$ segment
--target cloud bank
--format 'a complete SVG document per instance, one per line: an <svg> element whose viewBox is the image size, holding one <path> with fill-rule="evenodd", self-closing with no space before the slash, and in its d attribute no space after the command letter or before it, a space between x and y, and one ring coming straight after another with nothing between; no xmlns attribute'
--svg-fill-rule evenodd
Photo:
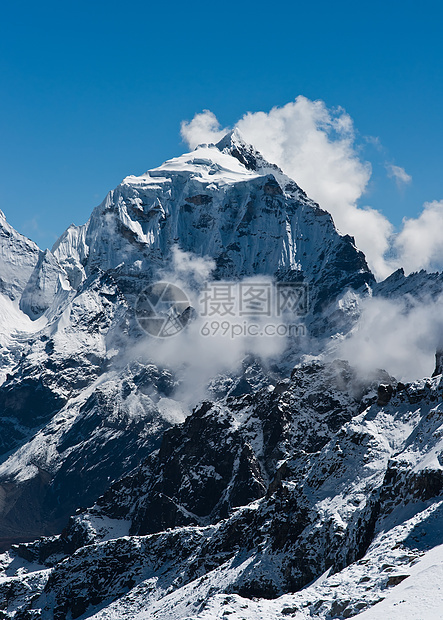
<svg viewBox="0 0 443 620"><path fill-rule="evenodd" d="M278 334L264 335L258 334L267 324L277 322L275 317L245 316L239 315L237 307L233 315L210 314L204 315L201 301L203 288L210 283L210 275L216 264L212 259L185 252L176 246L172 250L171 263L157 272L157 280L169 282L185 292L190 304L196 311L194 318L183 330L169 338L153 338L148 336L131 350L131 355L173 371L180 384L176 389L174 398L191 408L208 396L207 388L210 381L220 374L237 372L241 370L243 360L249 355L260 358L265 363L279 360L289 343L287 338ZM272 279L261 276L242 281L250 285L256 281L261 286L267 282L271 285ZM280 325L285 323L285 317L277 317ZM222 281L216 281L218 286L223 285ZM252 333L249 327L253 327Z"/></svg>
<svg viewBox="0 0 443 620"><path fill-rule="evenodd" d="M407 273L424 268L428 269L443 268L443 252L439 251L437 237L443 211L442 202L426 203L420 217L405 220L401 231L396 234L391 223L381 212L368 206L361 207L357 204L363 197L371 175L371 163L362 160L357 145L355 128L351 117L342 108L328 109L324 101L314 101L299 95L296 100L281 107L275 107L268 112L246 113L235 125L247 141L253 144L269 162L275 163L325 209L331 213L339 231L354 236L357 246L365 253L370 267L378 279L383 279L402 265ZM205 110L189 122L182 122L181 135L192 149L200 143L216 143L230 129L221 127L216 117L211 111ZM387 174L402 188L411 182L411 176L400 166L387 164Z"/></svg>
<svg viewBox="0 0 443 620"><path fill-rule="evenodd" d="M338 356L346 359L365 376L379 368L385 369L398 380L411 381L424 376L430 376L434 369L434 356L438 345L442 343L443 329L443 316L441 312L443 297L420 302L410 299L391 300L379 298L369 298L362 301L360 318L356 327L350 335L342 341L338 348Z"/></svg>
<svg viewBox="0 0 443 620"><path fill-rule="evenodd" d="M443 246L442 242L443 220L443 200L425 203L422 213L416 218L404 219L402 231L396 236L394 243L397 255L397 263L404 268L407 273L423 269L430 271L441 270L443 265Z"/></svg>

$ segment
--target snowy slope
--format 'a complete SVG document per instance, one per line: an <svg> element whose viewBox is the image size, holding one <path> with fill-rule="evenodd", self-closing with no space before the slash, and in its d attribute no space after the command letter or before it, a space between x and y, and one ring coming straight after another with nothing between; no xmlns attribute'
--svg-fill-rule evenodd
<svg viewBox="0 0 443 620"><path fill-rule="evenodd" d="M40 251L36 244L17 232L8 224L2 211L0 211L0 293L7 296L13 300L19 299L36 265L40 255Z"/></svg>
<svg viewBox="0 0 443 620"><path fill-rule="evenodd" d="M375 607L359 615L358 618L362 620L384 620L388 618L395 620L440 620L442 616L443 602L443 545L440 544L424 554L417 564L411 567L409 576L390 592L384 600Z"/></svg>

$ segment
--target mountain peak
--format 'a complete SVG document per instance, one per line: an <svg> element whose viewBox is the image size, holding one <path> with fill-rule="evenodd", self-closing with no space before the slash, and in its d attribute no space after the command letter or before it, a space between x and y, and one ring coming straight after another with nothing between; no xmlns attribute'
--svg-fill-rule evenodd
<svg viewBox="0 0 443 620"><path fill-rule="evenodd" d="M87 225L80 229L69 229L54 247L54 254L73 283L79 284L96 269L106 271L124 263L126 276L136 280L139 276L139 264L152 274L153 266L169 260L171 248L177 242L183 251L212 258L216 265L213 278L233 279L262 274L270 275L290 273L299 277L301 272L318 289L311 301L323 290L323 304L334 299L348 286L357 289L373 279L362 255L356 249L352 240L337 233L330 215L323 211L287 176L275 165L266 161L253 145L248 144L237 128L228 133L216 144L200 144L195 150L171 159L139 176L128 176L94 211ZM324 248L328 248L328 266L320 268L324 261Z"/></svg>
<svg viewBox="0 0 443 620"><path fill-rule="evenodd" d="M234 146L241 147L252 147L245 139L238 128L234 128L227 133L216 145L217 148L222 151L227 148L230 148Z"/></svg>
<svg viewBox="0 0 443 620"><path fill-rule="evenodd" d="M215 146L223 153L233 156L249 170L254 171L269 169L275 171L282 172L277 166L266 161L260 152L251 144L247 142L241 133L238 128L234 128L223 137Z"/></svg>

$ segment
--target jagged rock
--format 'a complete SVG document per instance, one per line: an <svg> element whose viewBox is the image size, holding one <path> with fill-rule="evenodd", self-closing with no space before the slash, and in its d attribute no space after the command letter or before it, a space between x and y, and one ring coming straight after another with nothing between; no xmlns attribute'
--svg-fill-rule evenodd
<svg viewBox="0 0 443 620"><path fill-rule="evenodd" d="M391 398L393 393L393 387L388 384L382 384L378 386L377 395L377 405L382 406L387 405Z"/></svg>
<svg viewBox="0 0 443 620"><path fill-rule="evenodd" d="M435 368L432 376L436 376L442 374L443 372L443 350L439 349L437 349L435 356Z"/></svg>
<svg viewBox="0 0 443 620"><path fill-rule="evenodd" d="M382 536L397 507L407 505L410 514L423 509L423 502L440 497L443 490L438 470L421 469L418 446L425 464L429 451L442 441L434 431L443 425L436 407L425 391L411 412L395 392L382 410L376 403L359 414L358 401L347 392L355 392L355 377L345 364L322 365L317 363L296 368L292 380L274 394L266 387L255 396L225 396L225 411L218 405L207 401L180 426L166 432L161 447L145 464L113 486L92 509L75 516L63 536L20 547L16 551L28 560L43 562L52 568L43 590L39 581L26 603L34 611L54 610L54 617L79 616L115 597L147 595L152 605L167 592L184 589L190 584L197 589L212 575L223 574L223 590L247 599L279 596L285 592L297 592L329 569L335 578L350 565L369 568L371 559L363 559L375 537ZM215 498L205 494L205 477L211 467L223 473L224 464L217 449L226 454L226 446L240 441L250 440L243 458L251 464L251 450L257 466L243 468L242 481L252 483L260 473L263 483L272 466L277 474L268 483L267 493L259 492L251 503L247 493L239 495L242 504L224 516L213 511ZM351 616L380 599L375 596L365 602L348 596L338 600L330 596L311 604L311 617ZM280 434L279 456L285 461L276 468L274 437L263 432L267 410L284 410L289 405ZM331 427L321 446L311 444L309 429L337 417L338 402L347 412L336 430ZM159 503L162 521L156 512L139 511L167 489L169 506L184 517L178 524ZM374 565L381 589L394 586L407 576L401 571L385 576L396 564ZM133 536L112 540L109 518L132 521ZM325 406L326 390L334 390L337 402L335 414ZM232 474L220 478L220 483L229 493L233 485ZM202 489L201 497L193 491L192 481L197 477ZM145 589L154 575L161 576L155 588ZM373 577L359 577L365 592ZM441 398L442 390L437 381L429 387ZM414 458L416 474L404 464ZM407 536L410 530L404 524L397 535ZM410 392L422 390L419 383L408 386ZM144 528L150 528L153 534L140 536ZM252 441L253 435L264 438L259 443ZM214 435L218 437L217 446L211 444ZM57 553L67 559L57 562ZM202 513L210 518L203 524ZM200 446L193 443L200 436Z"/></svg>

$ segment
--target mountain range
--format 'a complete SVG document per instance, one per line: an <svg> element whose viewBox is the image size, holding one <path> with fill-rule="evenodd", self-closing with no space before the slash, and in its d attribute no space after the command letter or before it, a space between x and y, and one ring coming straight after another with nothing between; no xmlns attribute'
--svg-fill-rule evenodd
<svg viewBox="0 0 443 620"><path fill-rule="evenodd" d="M443 275L420 272L406 276L401 269L377 283L353 237L339 234L331 217L275 165L267 162L235 129L216 144L205 144L140 176L128 176L93 212L85 226L70 226L50 250L43 251L12 228L0 212L0 543L0 617L17 619L112 618L202 619L217 618L381 618L438 618L443 602L439 579L443 572L443 439L442 364L439 350L434 376L405 383L378 369L364 375L338 356L336 345L356 331L365 299L437 299L443 291ZM238 285L273 290L283 285L307 292L309 303L293 320L304 329L291 339L203 337L199 298L208 284L220 291ZM139 303L164 280L186 292L185 310L172 300L165 315L180 320L180 334L162 339L146 334ZM218 318L218 323L249 325L259 312Z"/></svg>

